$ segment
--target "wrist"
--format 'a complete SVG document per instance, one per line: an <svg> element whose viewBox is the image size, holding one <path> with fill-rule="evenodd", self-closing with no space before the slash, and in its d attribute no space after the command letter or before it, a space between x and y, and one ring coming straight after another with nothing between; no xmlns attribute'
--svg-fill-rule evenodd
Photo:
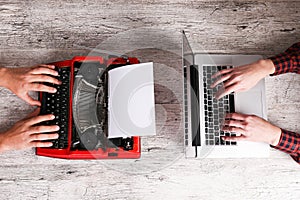
<svg viewBox="0 0 300 200"><path fill-rule="evenodd" d="M260 67L264 69L264 75L266 76L274 73L275 71L275 67L272 61L273 60L267 59L261 59L263 60L259 60L258 63Z"/></svg>
<svg viewBox="0 0 300 200"><path fill-rule="evenodd" d="M272 136L269 142L269 144L273 146L277 146L280 140L282 132L280 128L276 127L276 128L272 134Z"/></svg>

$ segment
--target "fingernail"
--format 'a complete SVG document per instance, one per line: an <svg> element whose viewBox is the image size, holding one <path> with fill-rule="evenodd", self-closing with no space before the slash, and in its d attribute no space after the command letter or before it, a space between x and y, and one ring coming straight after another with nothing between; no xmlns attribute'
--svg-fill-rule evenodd
<svg viewBox="0 0 300 200"><path fill-rule="evenodd" d="M54 129L58 131L60 128L59 126L55 126L57 127Z"/></svg>
<svg viewBox="0 0 300 200"><path fill-rule="evenodd" d="M59 138L59 134L57 134L56 133L55 138Z"/></svg>
<svg viewBox="0 0 300 200"><path fill-rule="evenodd" d="M51 90L55 93L58 91L56 90L58 89L54 88Z"/></svg>
<svg viewBox="0 0 300 200"><path fill-rule="evenodd" d="M53 115L52 114L50 118L53 119L56 117Z"/></svg>

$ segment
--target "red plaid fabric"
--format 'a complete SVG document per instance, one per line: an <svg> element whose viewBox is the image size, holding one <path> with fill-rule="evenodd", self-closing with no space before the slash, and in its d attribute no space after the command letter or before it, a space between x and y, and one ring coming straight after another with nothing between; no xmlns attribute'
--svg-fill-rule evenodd
<svg viewBox="0 0 300 200"><path fill-rule="evenodd" d="M294 44L283 53L280 54L276 56L271 57L268 59L271 59L275 66L275 72L271 75L277 75L290 72L296 73L300 74L300 42Z"/></svg>
<svg viewBox="0 0 300 200"><path fill-rule="evenodd" d="M280 150L289 154L290 154L293 159L300 164L300 134L285 130L282 129L282 132L280 140L277 146L270 146L276 149Z"/></svg>
<svg viewBox="0 0 300 200"><path fill-rule="evenodd" d="M275 72L271 75L277 75L290 72L300 74L300 42L299 42L289 47L285 52L278 55L270 58L274 64L275 66ZM285 130L282 129L282 132L280 140L277 146L270 146L276 149L278 149L291 155L291 156L294 160L300 164L300 134Z"/></svg>

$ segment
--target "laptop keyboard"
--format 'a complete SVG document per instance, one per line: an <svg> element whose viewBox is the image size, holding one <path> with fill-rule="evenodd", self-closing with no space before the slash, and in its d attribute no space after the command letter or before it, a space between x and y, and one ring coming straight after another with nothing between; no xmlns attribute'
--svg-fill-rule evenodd
<svg viewBox="0 0 300 200"><path fill-rule="evenodd" d="M204 106L205 128L205 145L236 145L236 141L225 141L220 138L223 136L235 136L235 133L225 132L221 130L221 129L226 113L235 112L234 103L234 95L231 93L218 100L212 96L222 87L221 83L214 88L210 88L210 85L215 81L210 77L218 71L224 69L232 68L232 66L203 66L203 72L204 102Z"/></svg>
<svg viewBox="0 0 300 200"><path fill-rule="evenodd" d="M69 106L69 99L70 95L69 86L70 79L69 78L70 71L70 67L66 67L62 68L57 68L58 74L59 72L59 77L56 77L63 83L60 85L48 84L48 85L57 89L57 93L43 93L42 103L41 110L41 114L55 114L55 120L45 122L46 125L57 125L61 128L58 132L60 138L50 141L54 143L51 148L63 149L68 147L68 128Z"/></svg>

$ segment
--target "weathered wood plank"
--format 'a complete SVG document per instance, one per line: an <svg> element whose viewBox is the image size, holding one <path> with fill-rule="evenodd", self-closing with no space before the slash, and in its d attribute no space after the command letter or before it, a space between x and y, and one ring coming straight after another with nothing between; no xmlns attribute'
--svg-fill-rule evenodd
<svg viewBox="0 0 300 200"><path fill-rule="evenodd" d="M280 52L299 39L299 6L299 1L205 1L129 1L100 2L96 0L59 3L51 0L23 2L21 1L1 2L1 49L30 49L34 48L59 49L73 49L78 45L89 47L94 47L110 37L131 29L143 27L151 27L161 29L169 29L175 33L185 29L193 38L193 46L199 50L204 49L209 52L238 53L249 53L272 54ZM170 34L170 38L176 38L176 34Z"/></svg>
<svg viewBox="0 0 300 200"><path fill-rule="evenodd" d="M299 108L300 110L300 76L296 74L285 74L276 77L268 78L266 82L267 99L268 111L268 119L273 123L285 129L293 131L300 133L300 127L299 123L300 115Z"/></svg>
<svg viewBox="0 0 300 200"><path fill-rule="evenodd" d="M3 165L0 170L1 182L1 199L102 199L166 199L166 197L172 199L215 199L219 198L230 199L238 199L241 197L244 199L280 199L283 192L290 191L284 196L288 199L298 199L299 193L299 188L297 180L298 174L297 164L290 165L290 160L277 160L271 159L266 162L259 159L254 159L250 162L246 162L242 160L228 160L224 163L213 160L207 159L200 161L181 159L160 171L147 174L130 174L112 169L110 169L98 162L93 161L84 163L84 165L77 164L57 164L55 165L43 164L36 165L32 163L21 165ZM276 171L270 170L276 165ZM212 186L218 188L213 190ZM282 175L286 175L283 180ZM9 176L6 174L14 174Z"/></svg>

